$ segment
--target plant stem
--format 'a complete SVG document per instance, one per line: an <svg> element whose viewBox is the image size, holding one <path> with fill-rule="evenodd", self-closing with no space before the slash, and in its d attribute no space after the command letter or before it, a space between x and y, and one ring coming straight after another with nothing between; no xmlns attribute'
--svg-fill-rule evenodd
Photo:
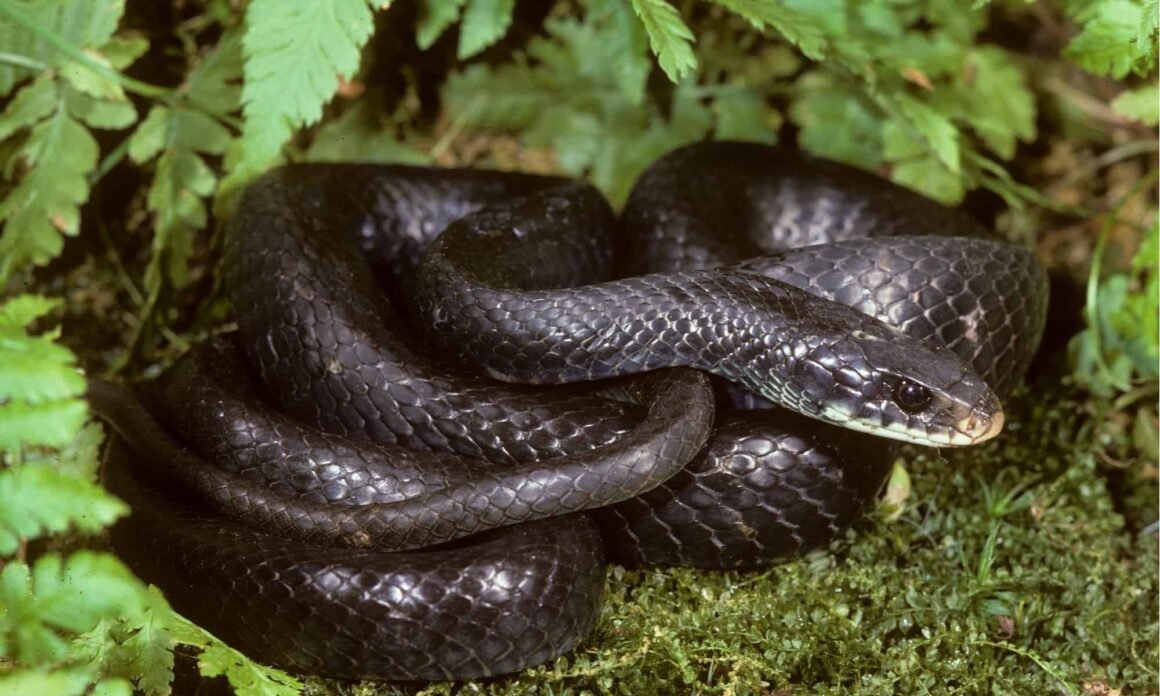
<svg viewBox="0 0 1160 696"><path fill-rule="evenodd" d="M101 179L127 155L130 143L130 138L124 137L116 147L105 155L101 160L97 168L89 176L89 181L90 187L94 185Z"/></svg>
<svg viewBox="0 0 1160 696"><path fill-rule="evenodd" d="M143 82L127 76L96 60L55 32L41 25L16 7L16 5L5 0L0 0L0 16L6 17L22 28L36 35L67 56L122 86L126 90L148 97L166 99L170 98L171 90ZM21 67L30 67L28 64Z"/></svg>
<svg viewBox="0 0 1160 696"><path fill-rule="evenodd" d="M30 70L38 73L50 70L51 66L23 55L6 52L0 52L0 64L5 64Z"/></svg>
<svg viewBox="0 0 1160 696"><path fill-rule="evenodd" d="M1099 313L1099 292L1104 251L1111 231L1116 225L1120 213L1126 204L1139 193L1155 184L1158 172L1154 171L1141 178L1126 195L1122 197L1108 214L1102 225L1092 256L1086 289L1084 316L1090 330L1093 343L1093 352L1098 368L1111 385L1121 392L1129 392L1132 386L1117 379L1105 360L1102 347L1104 326Z"/></svg>

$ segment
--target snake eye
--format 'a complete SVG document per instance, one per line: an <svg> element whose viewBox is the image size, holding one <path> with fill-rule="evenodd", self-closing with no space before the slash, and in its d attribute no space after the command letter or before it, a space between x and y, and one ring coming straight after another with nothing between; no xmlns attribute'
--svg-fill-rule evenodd
<svg viewBox="0 0 1160 696"><path fill-rule="evenodd" d="M931 403L932 397L931 392L926 388L910 380L904 379L899 382L894 392L894 400L903 411L913 414L924 409Z"/></svg>

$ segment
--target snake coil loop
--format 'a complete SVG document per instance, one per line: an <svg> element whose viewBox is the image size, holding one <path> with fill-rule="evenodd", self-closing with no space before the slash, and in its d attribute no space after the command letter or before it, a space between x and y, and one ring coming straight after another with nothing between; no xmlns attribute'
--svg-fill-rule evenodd
<svg viewBox="0 0 1160 696"><path fill-rule="evenodd" d="M996 240L960 214L860 171L758 144L702 143L669 153L640 177L619 220L594 188L557 178L495 172L368 165L304 165L275 170L249 186L226 230L223 273L239 330L196 347L163 379L136 394L96 380L89 385L93 407L119 431L105 454L104 482L133 506L132 517L114 528L113 544L140 576L161 586L175 608L260 661L298 672L345 678L462 679L514 672L571 650L594 629L608 554L621 563L752 569L824 544L859 516L883 484L898 440L937 446L968 445L994 436L1004 424L999 401L1025 370L1042 334L1047 299L1045 274L1029 251Z"/></svg>

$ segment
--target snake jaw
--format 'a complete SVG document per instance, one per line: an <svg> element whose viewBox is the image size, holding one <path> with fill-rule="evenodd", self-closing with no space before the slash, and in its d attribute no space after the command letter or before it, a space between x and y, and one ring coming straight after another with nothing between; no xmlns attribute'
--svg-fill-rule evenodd
<svg viewBox="0 0 1160 696"><path fill-rule="evenodd" d="M952 446L962 446L978 444L996 436L1002 431L1005 421L1004 411L1000 408L996 408L988 414L977 409L973 409L970 415L959 423L956 435L953 439Z"/></svg>
<svg viewBox="0 0 1160 696"><path fill-rule="evenodd" d="M855 417L834 408L822 408L815 417L841 427L889 439L930 447L963 447L981 443L997 435L1003 427L1004 418L1001 410L989 417L972 415L962 419L957 426L933 432L913 429L906 422L898 421L880 424Z"/></svg>

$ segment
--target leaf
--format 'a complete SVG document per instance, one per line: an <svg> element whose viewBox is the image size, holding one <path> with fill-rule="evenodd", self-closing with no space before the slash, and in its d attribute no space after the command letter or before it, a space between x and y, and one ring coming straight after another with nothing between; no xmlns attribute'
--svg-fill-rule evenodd
<svg viewBox="0 0 1160 696"><path fill-rule="evenodd" d="M1157 59L1157 49L1158 39L1157 35L1160 31L1160 0L1146 0L1141 11L1140 22L1135 40L1135 48L1140 57L1139 62L1148 66L1155 66Z"/></svg>
<svg viewBox="0 0 1160 696"><path fill-rule="evenodd" d="M648 39L643 27L635 18L631 7L621 0L587 0L585 4L586 10L586 20L583 24L560 22L552 23L553 34L574 46L575 50L587 56L595 56L590 65L611 70L621 94L633 105L639 105L644 97L648 74L652 64L648 54ZM606 57L615 57L609 61Z"/></svg>
<svg viewBox="0 0 1160 696"><path fill-rule="evenodd" d="M895 182L946 203L956 203L962 198L964 191L960 177L950 172L931 152L927 144L915 137L912 129L897 121L889 120L883 126L883 156L892 163L891 178Z"/></svg>
<svg viewBox="0 0 1160 696"><path fill-rule="evenodd" d="M29 261L38 264L45 264L60 253L64 235L75 236L79 230L79 206L87 199L89 191L88 174L96 167L98 151L97 143L87 130L66 110L58 106L52 114L32 128L21 154L19 163L27 172L0 203L0 219L6 223L4 233L0 240L0 283L16 268Z"/></svg>
<svg viewBox="0 0 1160 696"><path fill-rule="evenodd" d="M302 683L293 677L279 670L256 663L223 643L216 642L203 650L197 659L200 672L206 677L225 676L239 696L295 696L301 693L303 688Z"/></svg>
<svg viewBox="0 0 1160 696"><path fill-rule="evenodd" d="M0 471L0 500L6 501L0 512L0 555L9 555L15 552L20 542L62 532L71 528L87 533L97 532L128 512L128 507L94 483L67 475L46 466L24 465Z"/></svg>
<svg viewBox="0 0 1160 696"><path fill-rule="evenodd" d="M307 161L334 162L350 161L389 162L412 164L431 164L431 158L426 154L396 139L393 133L376 121L377 114L371 101L364 98L349 107L337 118L323 125L316 134L306 154Z"/></svg>
<svg viewBox="0 0 1160 696"><path fill-rule="evenodd" d="M73 437L70 441L56 450L38 449L25 452L24 465L49 466L60 473L84 480L96 480L99 467L100 446L104 439L104 431L99 423L90 419Z"/></svg>
<svg viewBox="0 0 1160 696"><path fill-rule="evenodd" d="M808 151L817 155L872 170L882 164L882 117L866 105L856 92L834 82L832 78L819 72L811 72L798 81L796 88L798 96L791 105L789 115L800 128L799 143Z"/></svg>
<svg viewBox="0 0 1160 696"><path fill-rule="evenodd" d="M194 232L205 227L208 218L204 199L213 193L217 182L217 177L195 150L176 146L164 151L159 158L146 200L147 206L156 216L155 232L152 244L153 252L150 265L146 270L145 284L150 293L163 285L162 274L177 287L183 287L188 281L187 261L191 253ZM179 110L171 123L172 142L177 142L211 123L220 128L212 119L198 112Z"/></svg>
<svg viewBox="0 0 1160 696"><path fill-rule="evenodd" d="M1124 91L1111 102L1111 108L1118 113L1141 122L1147 126L1156 126L1160 120L1160 90L1154 81L1152 84Z"/></svg>
<svg viewBox="0 0 1160 696"><path fill-rule="evenodd" d="M643 24L649 37L651 48L658 58L661 67L672 82L678 82L697 68L697 60L692 48L693 34L674 7L665 0L631 0L633 8Z"/></svg>
<svg viewBox="0 0 1160 696"><path fill-rule="evenodd" d="M448 110L452 114L465 114L470 123L478 127L511 130L525 130L542 115L544 107L559 95L564 100L564 91L558 83L545 79L542 72L518 63L493 70L481 65L470 66L465 70L450 77L443 88Z"/></svg>
<svg viewBox="0 0 1160 696"><path fill-rule="evenodd" d="M689 87L679 86L673 96L671 116L667 119L636 112L613 114L604 123L592 118L573 134L564 114L551 110L539 124L545 131L557 133L552 139L544 138L541 142L551 145L560 159L563 170L574 175L587 175L615 206L620 206L626 199L632 184L643 170L662 155L675 148L704 138L712 124L711 114ZM529 133L529 140L539 135L533 131Z"/></svg>
<svg viewBox="0 0 1160 696"><path fill-rule="evenodd" d="M242 96L242 77L243 73L242 36L240 30L232 29L225 34L214 49L197 64L186 79L186 96L189 103L202 111L219 117L234 113L241 106Z"/></svg>
<svg viewBox="0 0 1160 696"><path fill-rule="evenodd" d="M459 19L461 10L466 0L423 0L421 7L417 29L416 40L418 47L423 50L429 49L448 27Z"/></svg>
<svg viewBox="0 0 1160 696"><path fill-rule="evenodd" d="M109 77L104 73L95 70L87 64L75 60L71 60L63 64L59 69L59 73L73 88L82 93L99 99L110 100L125 100L126 96L120 84ZM111 70L111 66L106 59L98 55L89 54L89 58Z"/></svg>
<svg viewBox="0 0 1160 696"><path fill-rule="evenodd" d="M846 41L857 40L851 29L851 16L857 11L867 7L873 7L875 0L868 0L864 2L848 3L844 0L777 0L777 4L782 8L780 13L795 24L811 24L826 35ZM885 4L893 7L900 4L892 0L885 0ZM900 21L895 17L895 24Z"/></svg>
<svg viewBox="0 0 1160 696"><path fill-rule="evenodd" d="M1160 371L1160 292L1160 279L1157 272L1157 260L1160 254L1160 228L1154 221L1143 238L1139 249L1133 259L1133 273L1129 284L1134 291L1125 293L1121 305L1106 312L1108 329L1118 334L1124 352L1131 361L1137 374L1144 378L1154 379Z"/></svg>
<svg viewBox="0 0 1160 696"><path fill-rule="evenodd" d="M73 354L65 348L40 338L21 336L8 336L0 344L0 402L4 406L17 399L35 403L42 403L80 395L84 390L84 380L77 371Z"/></svg>
<svg viewBox="0 0 1160 696"><path fill-rule="evenodd" d="M84 402L77 400L34 404L23 402L13 402L0 405L0 449L14 450L23 446L46 446L57 447L65 445L85 422L88 414Z"/></svg>
<svg viewBox="0 0 1160 696"><path fill-rule="evenodd" d="M137 685L147 694L167 694L173 678L174 662L173 643L167 629L169 617L163 620L151 611L145 615L145 620L137 623L134 632L124 643L124 647L132 657L127 674L136 676Z"/></svg>
<svg viewBox="0 0 1160 696"><path fill-rule="evenodd" d="M208 214L205 201L217 188L218 180L203 155L222 156L234 142L233 133L218 120L226 118L240 106L241 38L239 32L231 31L224 36L218 46L197 64L187 79L185 94L170 107L155 106L129 140L129 157L139 164L158 158L146 198L147 207L154 216L154 233L150 262L144 277L146 300L141 314L150 317L166 286L183 287L188 281L188 259L192 251L194 235L207 224ZM151 324L143 321L133 341L136 345Z"/></svg>
<svg viewBox="0 0 1160 696"><path fill-rule="evenodd" d="M22 129L30 128L50 115L58 107L58 95L55 83L45 75L20 90L0 115L0 140L6 139ZM5 169L11 167L14 162L9 162ZM7 170L6 175L12 175Z"/></svg>
<svg viewBox="0 0 1160 696"><path fill-rule="evenodd" d="M77 658L92 666L104 677L118 677L132 681L148 696L169 696L173 679L174 657L173 649L174 643L168 628L178 620L155 586L148 589L148 605L139 613L130 613L112 620L102 620L93 630L78 637L75 644Z"/></svg>
<svg viewBox="0 0 1160 696"><path fill-rule="evenodd" d="M92 128L107 129L123 129L134 123L137 119L137 113L133 103L126 98L112 99L99 99L72 89L66 89L64 93L66 107L70 114L82 121Z"/></svg>
<svg viewBox="0 0 1160 696"><path fill-rule="evenodd" d="M463 14L463 19L459 37L458 56L460 60L471 57L496 42L504 35L511 24L515 0L469 0Z"/></svg>
<svg viewBox="0 0 1160 696"><path fill-rule="evenodd" d="M341 78L350 78L358 67L361 49L373 31L372 11L366 0L254 0L248 7L246 17L247 30L243 42L245 59L244 68L245 81L242 96L245 123L242 139L242 159L234 173L236 182L256 173L276 159L296 128L319 121L322 107L335 94Z"/></svg>
<svg viewBox="0 0 1160 696"><path fill-rule="evenodd" d="M1084 69L1096 74L1105 75L1120 79L1126 76L1137 62L1138 54L1130 49L1136 46L1142 22L1141 8L1129 0L1102 0L1096 7L1095 14L1084 26L1082 30L1066 47L1064 53Z"/></svg>
<svg viewBox="0 0 1160 696"><path fill-rule="evenodd" d="M717 123L715 132L717 139L736 139L772 143L776 142L780 118L778 112L769 109L760 93L752 89L746 89L733 92L720 96L713 102L712 107Z"/></svg>
<svg viewBox="0 0 1160 696"><path fill-rule="evenodd" d="M118 678L112 679L103 679L97 683L91 691L92 696L132 696L133 691L132 686L128 680Z"/></svg>
<svg viewBox="0 0 1160 696"><path fill-rule="evenodd" d="M46 338L29 336L26 332L28 326L60 305L59 301L39 296L28 295L16 297L0 306L0 405L19 400L40 403L80 395L84 389L84 381L75 368L75 357L68 349L51 343L52 333Z"/></svg>
<svg viewBox="0 0 1160 696"><path fill-rule="evenodd" d="M15 449L19 447L40 445L60 446L68 443L84 423L87 412L85 402L79 398L85 388L84 380L75 370L75 358L69 350L51 343L54 333L42 338L26 335L26 327L52 310L59 302L47 298L29 295L16 297L0 306L0 449Z"/></svg>
<svg viewBox="0 0 1160 696"><path fill-rule="evenodd" d="M162 106L153 106L145 118L129 138L128 147L128 155L133 162L140 165L147 162L160 153L165 144L170 113L170 109Z"/></svg>
<svg viewBox="0 0 1160 696"><path fill-rule="evenodd" d="M28 17L42 29L57 36L60 41L81 49L96 49L108 42L119 23L124 10L124 0L6 0L13 4L13 9ZM59 68L71 59L38 34L25 29L15 22L0 22L0 44L5 52L22 56L33 61ZM31 75L28 68L0 63L0 96L4 96L20 81Z"/></svg>
<svg viewBox="0 0 1160 696"><path fill-rule="evenodd" d="M966 112L963 119L966 125L976 132L986 145L1003 159L1009 159L1014 156L1016 141L1031 142L1036 134L1035 96L1028 87L1023 76L1004 51L988 46L969 51L964 69L974 76L973 81L962 88L965 92L962 99Z"/></svg>
<svg viewBox="0 0 1160 696"><path fill-rule="evenodd" d="M0 304L0 337L7 339L16 336L23 336L27 327L37 320L47 315L61 305L61 300L38 295L19 295Z"/></svg>
<svg viewBox="0 0 1160 696"><path fill-rule="evenodd" d="M917 158L896 163L891 172L891 177L893 181L944 203L953 204L960 202L965 192L962 180L947 170L944 164L925 154Z"/></svg>
<svg viewBox="0 0 1160 696"><path fill-rule="evenodd" d="M824 57L825 35L823 27L812 18L780 3L763 0L712 0L716 3L743 17L759 30L764 30L767 26L774 29L802 51L807 57L817 60Z"/></svg>
<svg viewBox="0 0 1160 696"><path fill-rule="evenodd" d="M897 108L897 113L903 118L908 130L912 130L926 145L937 160L953 174L958 174L961 168L958 140L958 131L947 117L926 104L904 93L897 93L887 100Z"/></svg>
<svg viewBox="0 0 1160 696"><path fill-rule="evenodd" d="M28 666L38 666L61 660L68 653L69 645L63 636L88 632L102 620L141 610L145 602L145 587L111 554L79 550L65 559L53 553L40 557L31 568L20 562L8 563L0 572L0 654Z"/></svg>
<svg viewBox="0 0 1160 696"><path fill-rule="evenodd" d="M26 695L78 696L85 693L90 681L89 675L82 670L74 669L65 670L57 669L49 671L41 671L29 669L20 669L0 676L0 693L13 696Z"/></svg>
<svg viewBox="0 0 1160 696"><path fill-rule="evenodd" d="M121 71L130 66L149 49L149 41L145 36L135 34L113 36L101 48L101 53L112 68Z"/></svg>
<svg viewBox="0 0 1160 696"><path fill-rule="evenodd" d="M259 665L199 627L177 615L171 634L177 642L203 648L197 663L201 674L208 677L225 676L239 696L294 696L302 692L303 686L299 680L276 669Z"/></svg>

